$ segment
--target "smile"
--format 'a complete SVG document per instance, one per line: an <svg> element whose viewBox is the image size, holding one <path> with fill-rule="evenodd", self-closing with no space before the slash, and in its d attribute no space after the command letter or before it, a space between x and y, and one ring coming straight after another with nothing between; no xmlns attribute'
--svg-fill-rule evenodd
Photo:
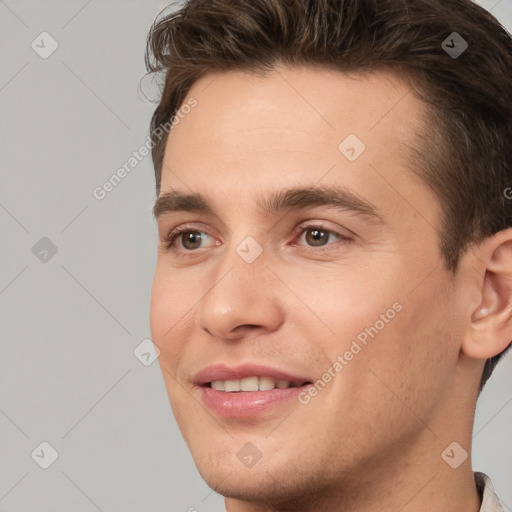
<svg viewBox="0 0 512 512"><path fill-rule="evenodd" d="M298 383L286 380L277 380L271 377L265 376L261 377L255 376L232 380L216 380L209 383L211 388L218 391L231 392L244 392L267 391L271 390L275 388L282 389L286 389L292 387L297 387L302 385L305 383Z"/></svg>
<svg viewBox="0 0 512 512"><path fill-rule="evenodd" d="M193 380L200 395L200 399L207 409L219 416L230 418L241 418L261 415L280 406L284 407L298 401L297 396L313 383L306 377L300 376L263 365L249 364L232 367L221 364L207 367L198 372Z"/></svg>

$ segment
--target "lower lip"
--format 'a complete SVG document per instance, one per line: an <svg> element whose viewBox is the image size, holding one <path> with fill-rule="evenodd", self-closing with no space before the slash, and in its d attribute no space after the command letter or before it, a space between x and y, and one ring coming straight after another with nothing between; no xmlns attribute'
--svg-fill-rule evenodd
<svg viewBox="0 0 512 512"><path fill-rule="evenodd" d="M204 386L199 388L203 403L211 410L217 414L224 417L237 418L256 416L285 403L293 400L297 400L298 395L305 390L308 386L304 386L287 388L285 389L276 388L266 391L242 392L227 392L215 390L209 387Z"/></svg>

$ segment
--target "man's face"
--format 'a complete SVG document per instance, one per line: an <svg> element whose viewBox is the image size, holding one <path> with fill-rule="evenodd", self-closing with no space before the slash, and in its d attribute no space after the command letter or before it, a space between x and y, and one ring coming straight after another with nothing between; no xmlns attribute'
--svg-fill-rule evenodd
<svg viewBox="0 0 512 512"><path fill-rule="evenodd" d="M282 68L266 77L234 72L203 76L188 92L198 103L171 131L165 154L160 197L170 192L203 196L211 211L185 207L185 202L170 199L163 205L158 219L159 247L151 301L151 328L154 341L161 351L159 360L173 412L203 478L221 494L238 497L287 496L370 475L399 460L409 447L431 445L433 435L425 424L437 421L457 363L462 322L455 293L455 278L445 271L438 247L439 206L432 192L413 174L410 145L414 143L414 124L423 114L422 105L404 84L389 74L347 75L328 70ZM312 192L319 189L345 192L337 207ZM166 249L166 240L175 227L188 230ZM441 439L436 458L446 444ZM287 194L292 188L306 191ZM265 201L276 196L283 201Z"/></svg>

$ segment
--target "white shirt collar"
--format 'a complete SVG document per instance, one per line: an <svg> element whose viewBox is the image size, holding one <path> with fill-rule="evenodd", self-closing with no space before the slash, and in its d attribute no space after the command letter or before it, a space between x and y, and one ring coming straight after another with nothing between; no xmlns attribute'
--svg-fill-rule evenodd
<svg viewBox="0 0 512 512"><path fill-rule="evenodd" d="M477 486L478 491L482 498L482 502L480 512L504 512L504 511L497 497L493 486L489 477L483 473L479 472L474 473L475 478L475 482Z"/></svg>

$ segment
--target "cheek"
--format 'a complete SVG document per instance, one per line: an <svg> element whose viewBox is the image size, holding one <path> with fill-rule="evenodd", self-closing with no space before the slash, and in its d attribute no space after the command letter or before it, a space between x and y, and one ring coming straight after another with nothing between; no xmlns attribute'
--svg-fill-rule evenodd
<svg viewBox="0 0 512 512"><path fill-rule="evenodd" d="M441 391L450 368L456 362L457 350L452 340L456 339L451 323L450 298L438 292L443 289L443 283L434 277L416 293L410 293L419 278L408 276L397 267L394 274L388 269L377 274L374 269L360 270L341 268L335 272L326 267L301 275L300 279L290 273L288 282L299 297L303 297L309 311L304 314L304 305L298 305L294 315L302 330L309 333L310 340L322 354L322 371L335 373L334 386L345 397L367 395L370 402L398 394L408 401L414 397L427 402ZM337 372L331 365L341 357L343 369ZM453 343L446 345L446 338L450 338Z"/></svg>
<svg viewBox="0 0 512 512"><path fill-rule="evenodd" d="M193 306L197 299L196 294L192 293L193 287L187 287L184 283L170 277L171 273L157 266L152 284L150 308L150 326L152 339L161 352L159 359L161 365L165 364L165 368L174 369L183 350L183 345L187 337L186 333L190 328L190 315L186 314L193 310Z"/></svg>
<svg viewBox="0 0 512 512"><path fill-rule="evenodd" d="M400 316L401 310L399 290L378 281L383 278L368 271L348 265L333 268L329 266L319 267L307 272L293 274L289 272L285 278L290 287L302 301L293 301L294 320L300 323L307 333L313 337L310 342L323 349L331 361L352 348L357 353L357 347L353 347L352 342L357 340L363 349L372 340L381 337Z"/></svg>
<svg viewBox="0 0 512 512"><path fill-rule="evenodd" d="M381 406L382 422L386 422L390 428L397 425L399 421L413 429L419 426L417 416L427 423L435 411L450 383L458 358L458 330L453 324L453 306L449 298L439 293L443 286L441 282L432 283L430 287L426 286L419 292L401 298L402 310L370 343L364 355L366 366L364 376L358 375L356 379L366 379L366 401L370 407L378 410L380 401L386 401L388 411L393 410L393 414L387 415Z"/></svg>
<svg viewBox="0 0 512 512"><path fill-rule="evenodd" d="M161 344L166 332L171 326L173 311L172 303L173 299L172 287L167 286L164 279L163 275L157 268L154 275L151 292L150 309L150 327L153 340L161 349Z"/></svg>
<svg viewBox="0 0 512 512"><path fill-rule="evenodd" d="M196 287L194 287L194 280L188 279L178 270L168 268L165 264L159 262L156 267L153 279L151 293L150 316L151 325L155 326L157 334L161 334L163 328L165 333L183 317L197 299L198 292Z"/></svg>

